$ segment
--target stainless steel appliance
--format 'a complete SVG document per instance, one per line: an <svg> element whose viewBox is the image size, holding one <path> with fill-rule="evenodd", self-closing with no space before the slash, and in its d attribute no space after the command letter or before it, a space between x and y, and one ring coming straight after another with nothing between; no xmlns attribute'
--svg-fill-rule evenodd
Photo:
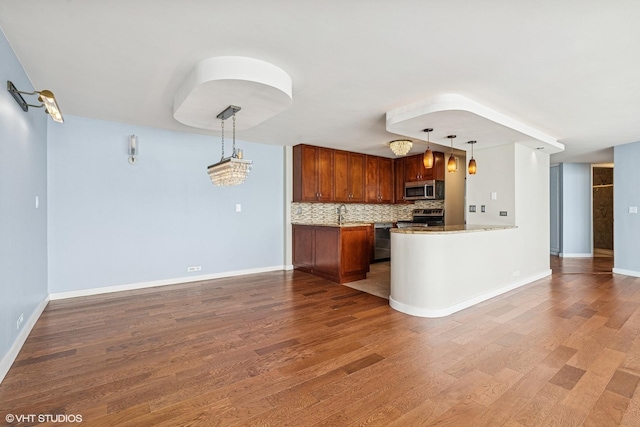
<svg viewBox="0 0 640 427"><path fill-rule="evenodd" d="M442 226L445 224L444 219L444 209L440 208L432 208L428 209L413 209L412 220L408 221L397 221L397 227L400 228L420 227L437 226Z"/></svg>
<svg viewBox="0 0 640 427"><path fill-rule="evenodd" d="M391 251L390 238L390 231L393 226L393 223L374 223L374 245L375 249L374 254L374 261L389 260Z"/></svg>
<svg viewBox="0 0 640 427"><path fill-rule="evenodd" d="M427 180L429 181L406 182L404 192L404 200L440 200L444 199L444 181L438 180Z"/></svg>

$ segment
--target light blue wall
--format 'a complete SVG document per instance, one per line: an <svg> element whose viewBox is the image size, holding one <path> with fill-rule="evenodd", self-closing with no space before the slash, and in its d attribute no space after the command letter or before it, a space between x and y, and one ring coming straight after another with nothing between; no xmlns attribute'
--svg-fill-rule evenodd
<svg viewBox="0 0 640 427"><path fill-rule="evenodd" d="M0 360L5 357L20 332L16 327L16 321L24 312L23 328L37 307L47 296L47 189L46 185L47 149L46 145L47 117L41 109L24 112L6 89L6 81L11 80L20 91L32 91L33 87L5 37L0 30L0 121ZM40 208L35 208L35 196L39 196ZM37 102L35 97L29 97L32 104Z"/></svg>
<svg viewBox="0 0 640 427"><path fill-rule="evenodd" d="M237 141L239 148L244 149L245 158L254 160L254 167L245 184L231 187L215 187L206 173L206 167L220 159L220 138L70 116L65 116L65 126L49 126L49 292L54 293L236 271L284 265L284 147ZM140 154L136 165L128 164L127 143L130 134L138 135ZM202 271L187 273L188 266L202 266ZM242 213L235 213L236 204L241 204Z"/></svg>
<svg viewBox="0 0 640 427"><path fill-rule="evenodd" d="M562 226L561 249L561 256L585 256L591 254L592 250L591 229L591 165L579 163L562 163L560 167L561 199Z"/></svg>
<svg viewBox="0 0 640 427"><path fill-rule="evenodd" d="M640 207L640 169L637 165L640 158L640 141L614 147L614 255L614 270L623 270L640 275L640 214L629 214L629 207Z"/></svg>

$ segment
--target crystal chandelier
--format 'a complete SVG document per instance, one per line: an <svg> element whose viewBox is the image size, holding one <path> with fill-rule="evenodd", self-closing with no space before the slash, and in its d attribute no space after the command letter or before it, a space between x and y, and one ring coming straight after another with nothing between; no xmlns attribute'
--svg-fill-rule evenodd
<svg viewBox="0 0 640 427"><path fill-rule="evenodd" d="M216 117L222 120L221 121L222 137L221 135L222 147L222 153L221 160L217 163L209 166L207 170L213 184L220 186L230 186L243 184L252 168L252 161L243 159L242 150L236 150L235 142L236 114L242 107L230 105ZM233 117L233 145L232 156L224 158L224 122L229 117Z"/></svg>
<svg viewBox="0 0 640 427"><path fill-rule="evenodd" d="M412 141L408 140L394 140L389 143L390 148L396 156L403 156L407 154L411 150L412 146Z"/></svg>

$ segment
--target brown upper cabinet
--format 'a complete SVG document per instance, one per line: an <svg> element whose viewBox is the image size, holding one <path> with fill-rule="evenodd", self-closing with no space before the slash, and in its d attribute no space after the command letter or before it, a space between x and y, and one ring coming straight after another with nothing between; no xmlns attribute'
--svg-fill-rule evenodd
<svg viewBox="0 0 640 427"><path fill-rule="evenodd" d="M414 202L404 200L405 169L406 157L400 157L395 159L394 160L394 199L396 204L408 204Z"/></svg>
<svg viewBox="0 0 640 427"><path fill-rule="evenodd" d="M356 202L363 203L365 200L365 154L354 153L340 150L334 150L334 175L335 197L335 202Z"/></svg>
<svg viewBox="0 0 640 427"><path fill-rule="evenodd" d="M297 145L293 147L293 197L294 201L303 202L330 202L334 201L334 163L333 150L327 148L305 145Z"/></svg>
<svg viewBox="0 0 640 427"><path fill-rule="evenodd" d="M393 160L391 159L374 156L366 156L366 203L393 203L394 195L394 185Z"/></svg>
<svg viewBox="0 0 640 427"><path fill-rule="evenodd" d="M444 180L444 154L440 152L434 152L434 166L428 169L424 168L423 159L423 154L409 156L404 159L405 175L404 173L405 182L410 182L430 180L434 179L437 180Z"/></svg>

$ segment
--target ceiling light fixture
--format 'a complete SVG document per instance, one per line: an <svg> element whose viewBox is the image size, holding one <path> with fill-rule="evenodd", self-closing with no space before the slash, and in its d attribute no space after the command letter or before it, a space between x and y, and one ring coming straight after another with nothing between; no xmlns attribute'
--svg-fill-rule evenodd
<svg viewBox="0 0 640 427"><path fill-rule="evenodd" d="M412 146L412 141L408 140L394 140L389 143L390 148L396 156L403 156L407 154L411 150Z"/></svg>
<svg viewBox="0 0 640 427"><path fill-rule="evenodd" d="M427 150L425 152L423 156L423 164L426 169L429 169L433 167L434 161L434 157L433 153L430 149L430 132L434 130L431 128L427 128L422 131L427 132L428 144Z"/></svg>
<svg viewBox="0 0 640 427"><path fill-rule="evenodd" d="M453 139L456 138L456 135L450 135L446 137L449 138L451 142L451 149L450 156L448 160L447 168L448 172L455 172L457 169L457 162L453 154Z"/></svg>
<svg viewBox="0 0 640 427"><path fill-rule="evenodd" d="M209 166L207 170L213 184L220 186L231 186L244 183L248 175L252 168L252 161L243 159L242 151L236 151L235 141L236 119L236 112L240 111L241 107L231 105L216 116L221 120L222 137L221 135L222 147L222 153L221 160L217 163ZM233 146L232 155L226 159L224 156L224 121L230 117L233 117Z"/></svg>
<svg viewBox="0 0 640 427"><path fill-rule="evenodd" d="M471 158L469 162L468 169L469 174L473 175L476 174L477 169L476 162L476 161L473 156L473 149L474 143L475 145L477 141L473 140L466 143L471 144Z"/></svg>
<svg viewBox="0 0 640 427"><path fill-rule="evenodd" d="M7 81L7 89L23 110L23 111L27 112L29 107L40 108L45 107L45 112L50 115L53 120L60 123L64 122L62 115L52 92L48 90L37 91L29 92L19 91L11 81ZM28 104L21 95L32 95L39 94L38 99L43 104L37 105Z"/></svg>

